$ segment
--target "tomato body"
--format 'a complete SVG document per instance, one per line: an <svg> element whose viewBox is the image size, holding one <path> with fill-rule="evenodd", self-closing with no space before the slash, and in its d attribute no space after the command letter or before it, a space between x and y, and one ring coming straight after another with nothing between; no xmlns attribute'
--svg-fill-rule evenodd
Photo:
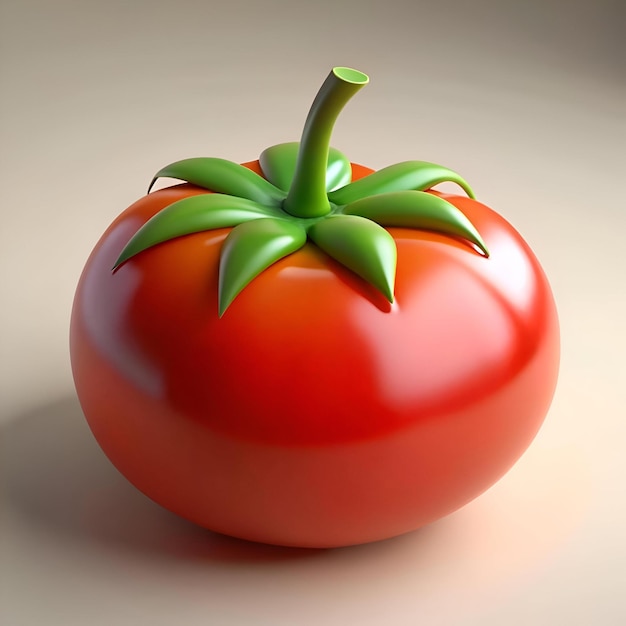
<svg viewBox="0 0 626 626"><path fill-rule="evenodd" d="M444 516L476 497L504 474L528 446L544 419L556 385L559 355L559 333L554 301L544 273L526 243L501 216L467 197L443 195L472 221L491 249L487 259L463 241L421 230L389 228L399 250L394 303L390 305L378 292L310 243L265 270L242 291L219 319L217 293L219 251L228 229L186 235L144 251L113 272L111 268L127 240L153 215L176 200L206 191L190 185L179 185L147 195L124 212L105 233L88 260L77 289L71 324L71 359L79 399L94 436L115 466L141 491L170 510L211 530L245 539L282 545L325 547L363 543L405 533ZM354 179L372 171L355 165ZM258 172L258 163L246 164Z"/></svg>

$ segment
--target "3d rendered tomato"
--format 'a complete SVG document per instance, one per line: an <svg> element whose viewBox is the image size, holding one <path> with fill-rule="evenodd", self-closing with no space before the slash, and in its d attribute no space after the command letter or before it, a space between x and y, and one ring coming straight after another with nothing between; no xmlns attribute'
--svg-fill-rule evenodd
<svg viewBox="0 0 626 626"><path fill-rule="evenodd" d="M209 529L244 539L290 546L329 547L369 542L408 532L448 514L479 495L507 471L532 441L548 410L556 384L559 358L559 333L555 305L546 277L528 245L505 219L476 200L467 182L447 168L421 161L399 163L375 172L353 163L329 145L333 124L345 104L369 79L350 68L334 68L313 102L300 143L279 144L265 150L257 161L240 165L217 158L191 158L166 166L155 175L186 181L146 195L121 214L103 235L88 260L77 289L71 321L71 360L78 396L93 434L112 463L141 491L171 511ZM438 193L431 188L448 180L459 185L460 195Z"/></svg>

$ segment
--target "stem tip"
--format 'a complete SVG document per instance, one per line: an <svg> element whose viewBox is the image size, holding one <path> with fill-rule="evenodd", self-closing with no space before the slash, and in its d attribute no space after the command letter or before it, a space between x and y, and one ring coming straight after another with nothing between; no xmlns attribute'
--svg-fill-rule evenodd
<svg viewBox="0 0 626 626"><path fill-rule="evenodd" d="M369 81L369 77L365 74L357 70L351 68L345 67L336 67L332 70L336 77L345 82L360 85L366 85Z"/></svg>

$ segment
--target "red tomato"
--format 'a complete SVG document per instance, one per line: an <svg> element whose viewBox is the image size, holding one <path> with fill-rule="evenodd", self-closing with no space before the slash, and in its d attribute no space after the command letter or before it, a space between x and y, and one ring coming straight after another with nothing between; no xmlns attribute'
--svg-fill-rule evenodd
<svg viewBox="0 0 626 626"><path fill-rule="evenodd" d="M424 230L388 228L397 244L398 260L394 303L311 244L270 266L245 288L220 319L217 312L218 251L228 229L188 235L160 244L134 257L114 273L110 271L124 245L143 223L173 201L206 191L186 183L150 194L134 204L113 223L95 248L80 279L71 320L71 358L79 399L94 435L111 461L137 488L168 509L211 530L254 541L293 546L326 547L362 543L398 535L438 519L470 501L498 480L530 444L546 414L556 384L559 348L558 321L549 285L533 253L512 226L489 208L470 198L441 194L468 217L489 244L490 260L468 251L468 243ZM354 180L372 171L353 165ZM245 165L260 173L257 162Z"/></svg>

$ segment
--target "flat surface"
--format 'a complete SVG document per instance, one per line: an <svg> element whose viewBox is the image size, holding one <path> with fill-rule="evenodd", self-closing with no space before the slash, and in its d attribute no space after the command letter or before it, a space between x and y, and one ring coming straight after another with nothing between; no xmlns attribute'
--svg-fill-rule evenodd
<svg viewBox="0 0 626 626"><path fill-rule="evenodd" d="M4 0L1 4L0 194L1 318L0 434L1 442L0 622L9 626L268 624L520 625L527 624L609 625L626 623L626 506L625 502L626 308L626 209L623 193L626 135L624 7L621 1L578 2L402 2L227 2L93 2ZM142 194L154 171L179 158L203 155L246 161L270 144L297 139L312 97L332 65L350 65L369 73L372 83L351 102L337 125L333 143L353 160L376 168L411 158L439 162L462 173L483 201L503 214L528 240L550 278L560 312L564 347L558 392L542 431L516 467L491 490L460 511L420 531L378 544L331 551L289 550L248 544L204 532L174 517L136 492L103 457L85 424L73 392L67 349L68 321L74 289L87 255L112 218Z"/></svg>

